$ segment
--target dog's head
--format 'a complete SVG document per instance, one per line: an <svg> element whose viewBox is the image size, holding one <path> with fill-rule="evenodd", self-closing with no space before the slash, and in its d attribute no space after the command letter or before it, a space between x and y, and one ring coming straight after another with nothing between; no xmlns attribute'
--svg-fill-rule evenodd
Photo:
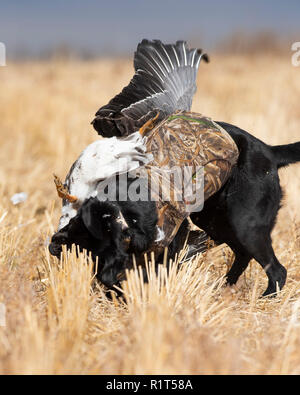
<svg viewBox="0 0 300 395"><path fill-rule="evenodd" d="M127 257L126 248L127 250L128 225L118 205L111 202L102 202L95 198L89 198L83 204L74 218L63 228L53 235L49 248L50 253L59 258L62 251L62 246L65 245L69 250L73 244L79 247L80 251L84 249L91 253L94 260L98 257L99 262L97 278L106 285L111 286L117 282L117 275L122 269Z"/></svg>

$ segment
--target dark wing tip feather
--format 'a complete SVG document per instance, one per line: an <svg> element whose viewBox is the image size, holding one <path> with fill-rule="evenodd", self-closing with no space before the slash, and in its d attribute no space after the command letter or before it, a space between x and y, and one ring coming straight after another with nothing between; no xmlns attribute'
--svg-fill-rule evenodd
<svg viewBox="0 0 300 395"><path fill-rule="evenodd" d="M207 63L211 62L210 61L210 60L209 56L205 53L202 54L202 59Z"/></svg>

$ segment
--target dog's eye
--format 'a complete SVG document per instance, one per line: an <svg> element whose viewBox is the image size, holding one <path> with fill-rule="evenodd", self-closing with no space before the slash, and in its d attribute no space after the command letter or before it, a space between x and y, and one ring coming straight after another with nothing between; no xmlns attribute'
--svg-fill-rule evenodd
<svg viewBox="0 0 300 395"><path fill-rule="evenodd" d="M137 223L137 219L134 219L133 217L132 221L133 223Z"/></svg>
<svg viewBox="0 0 300 395"><path fill-rule="evenodd" d="M111 216L111 214L104 214L103 213L102 218L110 218Z"/></svg>

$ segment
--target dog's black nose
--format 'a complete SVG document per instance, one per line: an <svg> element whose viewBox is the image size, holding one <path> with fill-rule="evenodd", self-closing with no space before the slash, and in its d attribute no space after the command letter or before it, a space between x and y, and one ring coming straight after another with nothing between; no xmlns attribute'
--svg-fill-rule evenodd
<svg viewBox="0 0 300 395"><path fill-rule="evenodd" d="M48 246L50 254L59 258L60 258L60 255L62 251L62 246L60 244L52 243L54 242L50 243L49 248Z"/></svg>
<svg viewBox="0 0 300 395"><path fill-rule="evenodd" d="M62 251L62 246L63 244L67 244L67 239L68 235L67 232L59 231L53 235L49 247L49 251L51 254L52 255L57 257L60 258L60 255Z"/></svg>

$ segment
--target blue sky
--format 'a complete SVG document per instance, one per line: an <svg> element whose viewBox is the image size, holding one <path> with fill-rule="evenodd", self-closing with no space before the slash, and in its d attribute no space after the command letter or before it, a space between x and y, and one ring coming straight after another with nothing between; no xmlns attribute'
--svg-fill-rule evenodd
<svg viewBox="0 0 300 395"><path fill-rule="evenodd" d="M293 37L295 41L300 41L300 0L254 0L250 1L236 0L147 0L115 0L111 1L93 0L54 0L50 1L38 0L0 0L0 41L6 44L8 54L20 51L27 51L35 53L65 44L77 49L83 49L100 54L108 52L115 53L122 53L133 52L138 41L144 38L159 38L165 41L174 41L178 39L192 39L208 50L212 48L225 37L236 31L254 32L261 31L273 31L283 37L289 35Z"/></svg>

